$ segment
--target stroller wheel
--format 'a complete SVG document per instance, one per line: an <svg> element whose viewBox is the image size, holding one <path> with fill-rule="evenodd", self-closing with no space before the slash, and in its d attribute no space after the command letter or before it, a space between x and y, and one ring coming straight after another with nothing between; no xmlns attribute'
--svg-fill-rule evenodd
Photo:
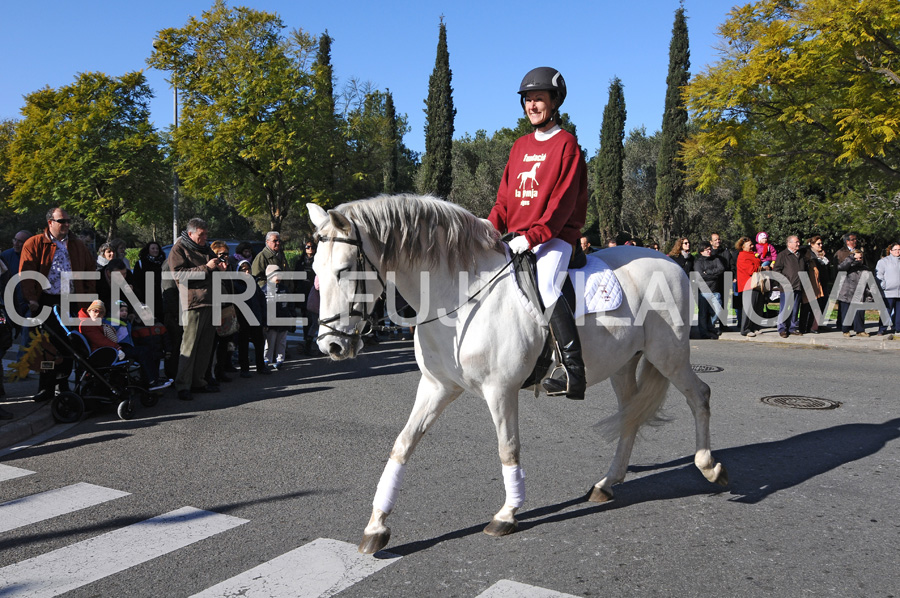
<svg viewBox="0 0 900 598"><path fill-rule="evenodd" d="M85 409L84 400L77 394L70 391L64 391L52 399L51 404L51 411L52 415L57 422L64 423L72 423L78 421L84 413Z"/></svg>
<svg viewBox="0 0 900 598"><path fill-rule="evenodd" d="M158 402L159 396L141 387L135 386L128 386L127 389L130 393L131 399L138 399L143 407L154 407Z"/></svg>
<svg viewBox="0 0 900 598"><path fill-rule="evenodd" d="M120 419L125 420L129 420L133 418L135 414L136 410L135 405L133 399L127 399L120 402L117 409L117 413Z"/></svg>

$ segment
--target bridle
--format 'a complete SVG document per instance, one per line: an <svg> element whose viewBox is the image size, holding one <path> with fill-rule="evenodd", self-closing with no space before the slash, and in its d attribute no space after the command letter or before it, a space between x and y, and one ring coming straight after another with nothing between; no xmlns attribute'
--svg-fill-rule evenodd
<svg viewBox="0 0 900 598"><path fill-rule="evenodd" d="M354 308L354 302L350 302L349 317L358 316L360 320L352 333L348 333L336 328L330 324L341 319L343 312L333 316L319 321L318 325L329 330L315 337L317 341L328 336L336 336L358 342L362 337L375 329L373 316L377 300L373 299L371 309L364 311ZM361 236L355 222L349 221L356 238L348 237L327 236L317 233L315 236L318 242L344 243L357 247L358 251L355 268L350 272L367 272L369 268L375 273L378 281L386 291L387 286L376 266L366 254L362 245ZM475 299L503 274L517 256L513 255L507 263L502 267L477 291L468 297L464 302L454 309L441 316L437 316L418 323L424 325L453 314ZM356 286L353 296L358 298L359 294L360 281L368 281L368 276L357 277L355 282ZM364 287L362 297L366 296Z"/></svg>
<svg viewBox="0 0 900 598"><path fill-rule="evenodd" d="M349 318L355 316L361 318L351 333L335 328L331 324L341 319L345 314L339 313L331 317L319 320L318 325L329 330L315 337L317 341L328 336L336 336L349 339L355 342L361 340L362 336L369 333L372 329L373 316L377 301L373 294L371 309L366 310L367 301L363 299L361 309L355 309L355 304L351 298L348 313ZM318 242L343 243L357 247L357 257L355 266L351 272L368 272L370 268L376 275L378 281L385 290L387 287L378 270L372 261L365 252L357 225L350 221L354 233L356 238L348 237L327 236L319 234L315 235ZM365 285L368 281L368 276L364 275L355 279L355 288L352 297L366 297L366 290ZM359 293L361 281L363 283L362 294Z"/></svg>

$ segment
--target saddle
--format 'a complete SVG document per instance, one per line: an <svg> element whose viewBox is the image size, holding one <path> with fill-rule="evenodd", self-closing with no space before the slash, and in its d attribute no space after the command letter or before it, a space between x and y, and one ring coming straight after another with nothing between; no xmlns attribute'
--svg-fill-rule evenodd
<svg viewBox="0 0 900 598"><path fill-rule="evenodd" d="M517 284L529 302L538 307L542 314L546 307L543 303L537 286L536 257L532 252L528 251L512 256L512 264ZM537 385L548 373L553 364L553 348L549 334L545 334L542 350L531 373L522 384L521 388L528 388ZM586 257L579 244L574 244L568 270L583 268L587 262ZM576 299L575 290L570 278L567 277L562 288L563 296L574 313L576 305ZM518 233L509 233L501 237L503 241L508 243Z"/></svg>

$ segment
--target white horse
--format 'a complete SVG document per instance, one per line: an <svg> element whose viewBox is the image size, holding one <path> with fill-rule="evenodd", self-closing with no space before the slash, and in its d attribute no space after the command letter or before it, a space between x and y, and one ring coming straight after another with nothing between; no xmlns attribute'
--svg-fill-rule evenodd
<svg viewBox="0 0 900 598"><path fill-rule="evenodd" d="M519 301L507 257L492 226L454 204L427 197L385 196L344 204L328 212L313 204L307 206L320 241L313 266L320 282L320 349L336 360L355 357L363 344L360 338L368 314L390 275L396 275L396 288L416 311L415 356L422 375L410 418L394 444L373 501L373 511L358 550L373 554L387 545L391 533L385 522L397 497L406 464L420 439L444 409L466 389L485 398L497 431L506 495L505 503L484 531L489 535L502 536L516 531L515 513L524 502L524 473L520 465L518 405L520 387L533 369L547 337L547 330ZM591 490L590 501L603 502L613 498L612 486L623 481L637 431L661 409L670 380L686 397L695 419L696 447L694 462L709 482L727 485L726 470L711 456L709 429L709 387L697 377L690 365L689 281L679 266L661 253L642 248L623 247L604 250L601 258L613 268L622 286L624 298L620 307L604 314L590 314L580 329L588 386L610 377L620 410L603 424L619 438L611 468ZM425 301L422 280L431 280Z"/></svg>

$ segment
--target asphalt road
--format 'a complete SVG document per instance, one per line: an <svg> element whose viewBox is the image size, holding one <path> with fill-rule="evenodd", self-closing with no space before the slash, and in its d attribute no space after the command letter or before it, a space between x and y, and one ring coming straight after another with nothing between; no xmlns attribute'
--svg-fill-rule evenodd
<svg viewBox="0 0 900 598"><path fill-rule="evenodd" d="M723 371L699 374L711 387L713 453L728 469L731 485L724 489L708 483L692 465L693 421L683 396L671 389L665 411L672 421L643 431L635 449L628 479L616 488L616 500L603 505L584 502L585 492L605 474L615 446L601 441L592 425L613 412L615 401L608 381L592 389L585 403L521 394L521 426L527 495L518 533L498 540L480 532L503 502L504 492L493 426L483 401L467 393L451 405L417 448L389 524L394 532L379 570L349 584L340 597L545 595L539 589L577 596L900 596L898 492L900 484L900 404L895 352L848 351L720 341L693 342L692 364L721 367ZM409 414L418 378L410 343L387 343L351 362L302 359L274 376L232 382L223 393L184 403L168 397L127 423L110 413L96 414L44 444L0 458L0 465L35 473L0 481L0 504L84 482L128 495L0 533L0 580L19 563L34 562L68 547L187 506L225 516L226 530L76 588L65 596L190 596L321 538L356 544L367 521L374 490L393 442ZM768 405L759 399L772 395L799 395L841 402L835 410L804 410ZM496 585L506 579L531 588L502 595ZM33 595L14 588L5 593L0 582L0 596Z"/></svg>

